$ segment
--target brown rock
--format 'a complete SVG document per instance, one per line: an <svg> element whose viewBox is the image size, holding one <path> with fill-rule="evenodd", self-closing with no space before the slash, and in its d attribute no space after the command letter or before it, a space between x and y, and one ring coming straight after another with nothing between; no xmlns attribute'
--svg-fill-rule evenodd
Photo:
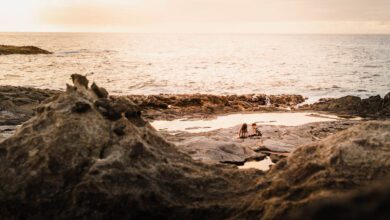
<svg viewBox="0 0 390 220"><path fill-rule="evenodd" d="M241 171L225 166L212 166L193 161L189 156L177 150L175 146L167 142L149 126L137 126L123 117L114 122L100 112L97 108L115 105L113 100L109 99L102 101L101 105L92 107L88 114L69 114L69 110L79 102L95 103L99 100L90 91L85 89L83 84L79 83L76 90L71 89L46 103L44 111L27 122L11 137L0 143L0 215L6 219L23 219L27 218L44 219L92 218L97 219L116 218L120 219L181 218L189 218L193 219L204 218L223 219L234 216L260 215L261 210L251 206L251 199L247 199L256 188L256 178L263 175L254 171ZM117 124L126 125L126 135L118 136L112 128L116 128Z"/></svg>
<svg viewBox="0 0 390 220"><path fill-rule="evenodd" d="M311 105L305 106L300 109L309 109L319 111L326 111L334 113L341 115L358 115L364 117L382 118L386 118L390 117L390 104L389 100L390 92L382 99L379 95L370 97L366 99L362 99L358 97L354 96L347 96L336 99L323 99L318 102Z"/></svg>
<svg viewBox="0 0 390 220"><path fill-rule="evenodd" d="M4 45L0 45L0 55L20 54L51 54L51 52L50 52L34 46L16 46Z"/></svg>
<svg viewBox="0 0 390 220"><path fill-rule="evenodd" d="M94 83L91 86L91 90L96 94L98 98L106 98L108 97L108 93L106 89L105 88L99 87Z"/></svg>
<svg viewBox="0 0 390 220"><path fill-rule="evenodd" d="M84 102L76 102L74 106L72 107L72 111L75 112L80 113L84 113L90 110L91 108L91 107L88 103Z"/></svg>

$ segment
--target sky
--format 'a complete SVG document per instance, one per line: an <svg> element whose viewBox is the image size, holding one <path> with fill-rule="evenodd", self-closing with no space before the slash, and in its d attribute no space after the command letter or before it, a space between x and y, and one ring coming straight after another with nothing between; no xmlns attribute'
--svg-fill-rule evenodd
<svg viewBox="0 0 390 220"><path fill-rule="evenodd" d="M332 34L336 33L349 34L359 33L364 34L390 34L390 0L0 0L0 32L27 32L31 31L38 32L133 32L184 33L317 33Z"/></svg>

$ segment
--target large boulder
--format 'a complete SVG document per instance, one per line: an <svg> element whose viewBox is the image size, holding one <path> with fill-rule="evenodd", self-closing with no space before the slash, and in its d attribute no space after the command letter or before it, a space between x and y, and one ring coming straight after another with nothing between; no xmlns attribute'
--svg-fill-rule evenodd
<svg viewBox="0 0 390 220"><path fill-rule="evenodd" d="M0 215L4 218L26 219L55 218L127 218L192 218L207 218L222 219L231 216L258 216L260 211L257 207L251 208L251 200L249 196L255 191L256 185L255 179L264 174L260 171L250 170L243 172L228 166L211 166L193 161L189 156L177 150L175 146L165 141L141 116L138 108L125 98L100 98L94 91L101 90L96 87L93 92L88 86L88 81L80 75L73 75L74 86L68 86L67 91L45 101L37 110L37 115L27 122L11 137L0 143Z"/></svg>
<svg viewBox="0 0 390 220"><path fill-rule="evenodd" d="M266 187L257 198L256 204L263 204L264 208L263 219L282 219L287 217L291 211L311 203L325 199L334 198L340 199L346 196L352 191L370 185L373 181L382 179L390 174L390 121L379 122L375 121L361 124L326 138L321 141L312 143L301 147L294 151L293 154L286 159L281 159L270 171L266 177L267 181L263 183Z"/></svg>
<svg viewBox="0 0 390 220"><path fill-rule="evenodd" d="M194 161L187 155L165 140L143 119L137 106L125 97L115 98L106 96L104 90L95 85L93 90L89 88L87 79L79 75L72 75L74 86L68 86L67 91L47 99L37 110L37 115L22 125L15 134L0 143L0 216L5 219L59 219L82 218L105 219L109 218L124 219L158 218L165 219L280 219L287 218L291 212L314 202L336 197L342 199L354 190L370 185L373 181L381 179L390 173L390 121L367 122L323 139L298 148L286 159L281 159L266 173L256 170L238 170L229 165L209 165Z"/></svg>

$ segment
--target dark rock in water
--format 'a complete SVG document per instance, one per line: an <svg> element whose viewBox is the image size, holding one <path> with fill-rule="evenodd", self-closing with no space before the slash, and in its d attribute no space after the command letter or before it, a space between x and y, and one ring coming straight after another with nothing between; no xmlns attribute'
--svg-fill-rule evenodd
<svg viewBox="0 0 390 220"><path fill-rule="evenodd" d="M363 117L386 118L390 118L390 103L389 99L390 93L389 93L382 99L379 95L370 97L366 99L362 99L359 97L351 96L347 96L336 99L323 99L319 102L311 105L305 105L300 109L307 109L319 111L328 111L334 113L341 114L358 115Z"/></svg>
<svg viewBox="0 0 390 220"><path fill-rule="evenodd" d="M44 50L34 46L16 46L4 45L0 45L0 55L20 54L51 54L51 52Z"/></svg>
<svg viewBox="0 0 390 220"><path fill-rule="evenodd" d="M85 87L87 90L89 82L87 78L85 76L78 74L72 74L71 77L72 81L76 87L76 88L80 88Z"/></svg>
<svg viewBox="0 0 390 220"><path fill-rule="evenodd" d="M223 113L249 111L272 111L285 110L286 107L293 107L305 101L304 97L300 95L278 95L266 96L265 94L233 95L222 96L206 94L186 94L174 95L162 94L160 95L150 95L146 96L142 95L134 95L128 96L129 99L142 108L146 115L150 118L176 116L193 115L194 113L199 114L204 114L208 115L212 113L214 114Z"/></svg>
<svg viewBox="0 0 390 220"><path fill-rule="evenodd" d="M90 110L91 108L91 107L88 103L84 102L76 102L74 106L72 107L72 111L75 112L80 113L84 113Z"/></svg>
<svg viewBox="0 0 390 220"><path fill-rule="evenodd" d="M366 99L363 99L360 105L360 109L361 113L363 116L372 114L379 113L383 108L383 99L378 95L376 96L372 96Z"/></svg>
<svg viewBox="0 0 390 220"><path fill-rule="evenodd" d="M94 82L91 86L91 90L100 98L106 98L108 97L108 93L106 89L101 87L98 87Z"/></svg>
<svg viewBox="0 0 390 220"><path fill-rule="evenodd" d="M200 98L196 97L193 97L189 98L185 98L178 101L176 103L177 106L182 107L194 106L198 106L202 105L202 100Z"/></svg>

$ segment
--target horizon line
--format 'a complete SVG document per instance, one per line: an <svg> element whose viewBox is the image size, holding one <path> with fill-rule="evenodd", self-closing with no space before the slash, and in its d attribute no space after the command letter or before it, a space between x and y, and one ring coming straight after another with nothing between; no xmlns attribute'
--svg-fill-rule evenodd
<svg viewBox="0 0 390 220"><path fill-rule="evenodd" d="M62 33L79 34L83 33L88 34L167 34L167 35L171 34L175 34L180 35L178 34L189 35L390 35L390 33L345 33L341 32L337 33L313 32L290 33L288 32L283 33L279 32L241 32L243 33L237 32L152 32L154 31L148 32L126 31L0 31L1 34L6 33Z"/></svg>

